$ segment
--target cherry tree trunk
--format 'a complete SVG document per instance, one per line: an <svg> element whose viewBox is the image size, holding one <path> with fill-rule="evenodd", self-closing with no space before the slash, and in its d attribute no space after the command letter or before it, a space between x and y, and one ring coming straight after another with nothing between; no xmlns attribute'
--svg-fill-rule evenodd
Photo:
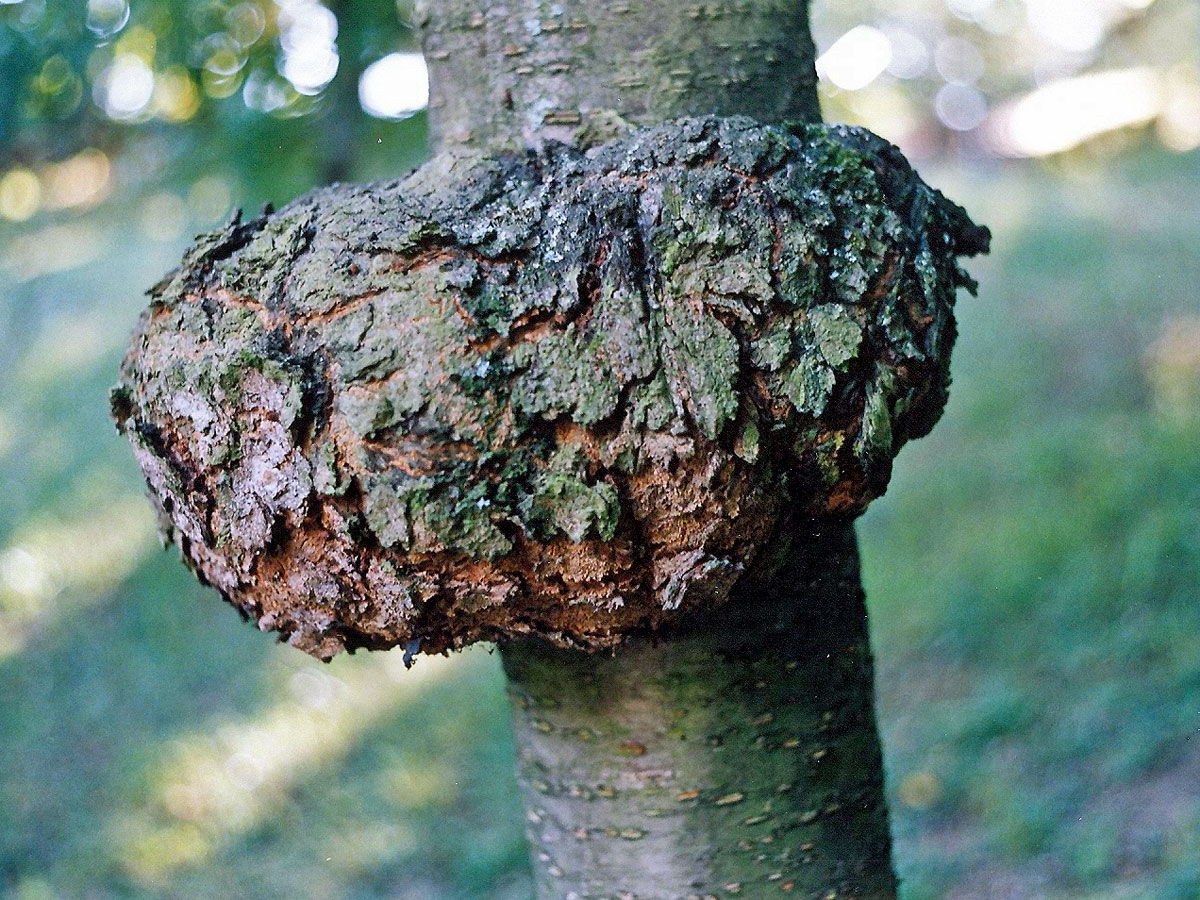
<svg viewBox="0 0 1200 900"><path fill-rule="evenodd" d="M792 539L789 559L772 581L741 584L722 608L666 636L633 640L614 654L589 655L532 642L506 644L501 650L509 683L538 900L665 900L786 897L883 899L896 897L873 697L873 673L855 539L850 525L814 526ZM436 0L418 11L431 78L430 126L434 150L458 146L519 151L552 140L588 146L632 128L696 114L747 115L761 122L821 120L805 0L509 0Z"/></svg>
<svg viewBox="0 0 1200 900"><path fill-rule="evenodd" d="M873 713L872 667L854 535L848 526L807 537L774 583L743 590L715 613L663 643L637 642L610 656L576 653L530 644L512 644L502 650L510 686L538 898L681 900L687 897L799 897L879 899L895 897L880 750Z"/></svg>

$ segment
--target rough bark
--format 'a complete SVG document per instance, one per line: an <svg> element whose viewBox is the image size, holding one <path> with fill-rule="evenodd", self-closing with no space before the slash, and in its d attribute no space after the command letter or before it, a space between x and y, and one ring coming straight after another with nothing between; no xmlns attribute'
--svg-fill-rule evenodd
<svg viewBox="0 0 1200 900"><path fill-rule="evenodd" d="M208 234L155 290L113 395L113 412L142 466L165 528L194 569L260 625L323 659L343 649L405 645L432 651L500 638L513 690L540 900L679 900L729 895L894 898L862 594L849 520L885 488L898 447L932 428L946 398L956 288L973 286L954 258L986 250L988 233L916 177L895 148L860 130L820 126L804 0L437 1L424 14L435 142L443 152L407 180L318 191L281 211ZM626 643L615 659L563 648L607 649ZM532 634L558 646L511 643Z"/></svg>
<svg viewBox="0 0 1200 900"><path fill-rule="evenodd" d="M114 410L152 486L167 532L198 572L248 615L315 655L419 641L430 652L497 637L535 634L567 646L606 647L725 599L733 582L764 564L763 549L798 518L848 519L884 490L898 447L932 427L945 400L955 287L968 283L952 253L978 251L982 237L961 211L922 184L893 148L859 130L805 126L794 130L735 118L688 120L634 132L587 153L557 144L536 156L440 156L406 180L316 192L279 212L205 236L174 275L157 287L114 396Z"/></svg>
<svg viewBox="0 0 1200 900"><path fill-rule="evenodd" d="M504 646L538 898L672 900L733 895L757 898L792 892L805 897L895 898L896 890L882 786L882 762L874 720L872 670L852 530L844 525L825 537L798 535L776 580L743 579L724 607L691 614L687 631L658 646L629 641L613 659L526 642ZM806 2L782 2L529 3L519 11L469 0L439 0L424 17L424 46L432 69L431 130L435 146L535 147L550 139L588 146L627 129L700 113L749 116L761 122L820 119ZM937 410L944 400L944 383L924 367L917 379L940 383ZM770 432L756 414L751 421L756 436ZM948 363L952 321L946 346L933 355ZM911 433L924 433L937 417L935 412ZM827 483L826 500L847 495ZM871 418L864 405L860 441ZM819 383L806 377L803 395ZM884 401L886 421L897 407ZM886 458L899 449L889 437Z"/></svg>
<svg viewBox="0 0 1200 900"><path fill-rule="evenodd" d="M879 747L872 707L872 669L853 532L846 525L803 537L776 581L741 584L733 601L660 645L637 642L608 657L527 644L504 646L538 898L670 900L735 896L749 900L774 897L883 899L895 897Z"/></svg>
<svg viewBox="0 0 1200 900"><path fill-rule="evenodd" d="M806 0L514 0L510 3L484 3L479 0L431 0L418 7L423 39L431 77L430 120L432 144L439 149L462 145L519 150L553 140L594 144L632 126L655 125L670 119L712 114L748 116L762 123L820 120Z"/></svg>

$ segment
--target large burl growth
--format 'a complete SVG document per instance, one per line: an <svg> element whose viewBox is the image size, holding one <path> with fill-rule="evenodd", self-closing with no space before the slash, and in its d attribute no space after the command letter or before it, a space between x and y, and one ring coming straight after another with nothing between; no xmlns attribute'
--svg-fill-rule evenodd
<svg viewBox="0 0 1200 900"><path fill-rule="evenodd" d="M112 398L116 420L131 442L162 515L163 528L197 572L262 627L322 658L344 649L411 644L434 652L483 639L536 634L560 645L595 648L668 625L677 610L724 601L736 581L768 571L793 523L850 519L885 488L897 448L932 428L946 398L955 291L972 285L953 257L986 249L987 233L918 179L894 148L860 129L817 126L788 128L715 118L686 120L633 132L586 152L564 146L500 158L444 153L404 180L320 190L279 211L203 236L174 274L155 288Z"/></svg>

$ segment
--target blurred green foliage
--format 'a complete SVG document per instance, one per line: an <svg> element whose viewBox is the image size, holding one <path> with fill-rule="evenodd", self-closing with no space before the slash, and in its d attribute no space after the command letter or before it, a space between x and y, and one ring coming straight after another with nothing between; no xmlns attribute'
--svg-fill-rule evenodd
<svg viewBox="0 0 1200 900"><path fill-rule="evenodd" d="M106 395L147 287L177 262L186 238L242 205L284 200L326 178L392 176L422 158L424 116L393 122L366 117L356 99L358 73L383 54L412 47L413 36L391 0L348 0L336 5L338 70L330 83L307 94L282 86L281 2L137 0L116 32L88 30L123 4L25 0L0 6L0 211L16 212L0 233L0 898L275 898L516 898L529 887L499 666L484 648L402 672L390 653L342 659L324 668L250 628L157 547L138 472L108 421ZM985 162L941 185L996 232L994 255L972 267L984 287L978 301L964 298L950 410L933 435L904 449L890 494L875 504L860 528L875 640L899 866L908 900L1200 898L1200 542L1200 256L1200 158L1137 149L1116 138L1043 165ZM857 21L892 27L977 42L988 63L981 85L989 99L1034 84L1033 54L1004 56L1006 37L983 24L1016 0L864 0L819 8L818 37L826 45ZM1182 0L1124 4L1123 25L1063 72L1154 61L1193 70L1195 5ZM946 81L934 64L918 79L884 74L865 92L828 93L829 116L871 120L871 91L928 111ZM176 91L114 119L97 87L120 55L133 55ZM279 88L263 109L246 100L264 80ZM1004 81L992 59L1026 74Z"/></svg>
<svg viewBox="0 0 1200 900"><path fill-rule="evenodd" d="M1200 891L1193 863L1200 825L1200 749L1190 742L1200 727L1200 459L1195 452L1200 425L1200 261L1189 246L1200 234L1200 212L1188 200L1200 178L1198 158L1147 155L1102 171L1005 173L992 182L955 185L952 192L996 229L996 256L975 268L985 288L980 302L964 304L949 413L929 438L902 454L890 494L868 513L861 530L880 666L882 717L896 805L901 864L912 898L942 898L947 883L961 884L964 897L1096 896L1188 896Z"/></svg>
<svg viewBox="0 0 1200 900"><path fill-rule="evenodd" d="M393 123L370 117L359 104L358 82L366 67L391 52L416 48L406 0L290 0L12 0L0 4L0 165L61 160L86 147L98 147L112 155L133 140L163 157L162 168L188 171L218 168L232 172L251 193L288 198L314 182L370 177L419 163L423 113L416 121Z"/></svg>
<svg viewBox="0 0 1200 900"><path fill-rule="evenodd" d="M1200 892L1200 753L1191 740L1200 728L1200 458L1194 453L1200 420L1199 208L1198 158L1144 152L1099 169L1070 163L1053 173L1013 165L961 174L943 187L996 229L995 255L973 267L984 287L979 300L964 299L950 411L932 436L903 451L892 490L868 512L861 529L875 640L899 864L907 898L1195 898ZM0 896L18 898L517 898L529 890L499 667L485 649L404 671L392 654L359 655L324 667L254 631L156 546L134 463L107 421L105 394L147 286L179 257L181 236L139 227L147 208L166 208L164 190L116 198L68 221L30 221L0 238L0 625ZM204 224L191 204L181 206L191 228Z"/></svg>
<svg viewBox="0 0 1200 900"><path fill-rule="evenodd" d="M413 152L423 115L399 124L371 117L359 101L360 80L369 66L393 52L416 50L411 0L0 0L0 170L62 160L88 147L113 155L132 142L158 158L158 167L178 172L220 168L238 178L241 193L285 199L313 182L380 177L419 162ZM1123 89L1144 94L1131 102L1101 103L1097 118L1114 117L1117 124L1095 124L1096 134L1124 127L1153 125L1166 145L1185 150L1200 144L1200 8L1191 0L858 0L813 4L814 31L822 53L841 45L841 63L822 68L828 117L865 123L918 156L953 147L973 153L1027 152L1004 133L1003 108L1040 87L1092 72L1141 73L1144 83ZM1051 122L1071 117L1079 101L1063 96L1061 110L1048 113ZM1080 134L1092 135L1087 122L1075 125Z"/></svg>

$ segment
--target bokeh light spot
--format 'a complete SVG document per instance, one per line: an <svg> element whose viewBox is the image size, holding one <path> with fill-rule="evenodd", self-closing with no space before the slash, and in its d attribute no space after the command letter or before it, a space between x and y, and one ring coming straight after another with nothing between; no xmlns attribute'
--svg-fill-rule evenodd
<svg viewBox="0 0 1200 900"><path fill-rule="evenodd" d="M278 69L300 94L316 95L335 77L340 62L335 41L338 33L337 19L333 12L313 0L292 0L285 4L279 18L280 42L283 52Z"/></svg>
<svg viewBox="0 0 1200 900"><path fill-rule="evenodd" d="M940 89L935 98L935 111L940 121L949 129L962 132L970 131L980 126L986 119L988 110L987 102L982 92L973 86L956 84L947 84Z"/></svg>
<svg viewBox="0 0 1200 900"><path fill-rule="evenodd" d="M204 59L203 68L216 76L231 76L239 72L246 63L246 56L241 46L229 35L223 32L207 36L200 47L199 55Z"/></svg>
<svg viewBox="0 0 1200 900"><path fill-rule="evenodd" d="M1097 73L1055 81L1040 88L1002 109L989 129L992 145L1001 153L1012 156L1038 157L1066 151L1099 134L1152 121L1163 107L1163 83L1157 72L1147 67Z"/></svg>
<svg viewBox="0 0 1200 900"><path fill-rule="evenodd" d="M34 172L26 168L19 167L10 170L0 180L0 216L11 221L26 221L36 213L40 205L42 192L40 181Z"/></svg>
<svg viewBox="0 0 1200 900"><path fill-rule="evenodd" d="M7 276L17 282L26 282L43 275L70 270L93 261L106 249L106 236L85 222L71 222L44 228L19 236L8 244L0 262ZM36 369L47 362L40 357L31 357ZM63 347L63 341L58 340L54 346ZM27 371L26 375L33 375L35 371Z"/></svg>
<svg viewBox="0 0 1200 900"><path fill-rule="evenodd" d="M985 67L984 57L977 46L970 41L963 38L946 38L938 43L935 54L935 62L938 72L946 82L954 84L973 84L983 75Z"/></svg>
<svg viewBox="0 0 1200 900"><path fill-rule="evenodd" d="M54 210L93 207L107 196L110 186L110 161L104 152L96 148L88 148L61 162L47 166L42 174L46 189L45 207Z"/></svg>
<svg viewBox="0 0 1200 900"><path fill-rule="evenodd" d="M232 191L227 181L218 176L207 176L197 180L190 188L188 194L188 203L194 220L201 224L208 225L224 220L229 214L233 205Z"/></svg>
<svg viewBox="0 0 1200 900"><path fill-rule="evenodd" d="M1159 412L1168 418L1185 425L1191 422L1200 422L1200 315L1186 315L1171 316L1163 325L1160 334L1148 350L1146 361L1147 376L1153 388L1155 404Z"/></svg>
<svg viewBox="0 0 1200 900"><path fill-rule="evenodd" d="M243 72L239 71L232 75L218 75L205 68L201 74L201 81L205 94L214 99L223 99L231 96L237 92L242 85L243 77Z"/></svg>
<svg viewBox="0 0 1200 900"><path fill-rule="evenodd" d="M183 200L175 194L168 191L162 191L151 196L142 207L141 224L143 232L151 239L166 241L175 240L181 236L188 220L188 209Z"/></svg>
<svg viewBox="0 0 1200 900"><path fill-rule="evenodd" d="M970 21L975 21L990 10L994 6L995 0L947 0L947 6L953 14L960 18Z"/></svg>
<svg viewBox="0 0 1200 900"><path fill-rule="evenodd" d="M6 23L18 31L28 32L34 30L41 24L44 17L46 6L46 0L26 0L14 3L10 0L4 0L5 5L15 6L12 15L6 17Z"/></svg>
<svg viewBox="0 0 1200 900"><path fill-rule="evenodd" d="M119 121L137 119L144 113L152 98L155 86L154 74L149 65L140 57L131 53L125 53L117 56L105 70L95 84L94 99L98 106L111 118Z"/></svg>
<svg viewBox="0 0 1200 900"><path fill-rule="evenodd" d="M935 805L941 798L943 794L941 784L935 776L927 772L918 772L909 775L902 780L898 790L899 797L904 805L914 809L927 809Z"/></svg>
<svg viewBox="0 0 1200 900"><path fill-rule="evenodd" d="M86 28L101 39L109 38L117 33L128 23L130 16L130 8L127 0L88 0L86 16Z"/></svg>
<svg viewBox="0 0 1200 900"><path fill-rule="evenodd" d="M260 112L271 113L284 109L297 95L290 83L275 73L262 69L256 69L247 77L243 90L243 99L246 106Z"/></svg>
<svg viewBox="0 0 1200 900"><path fill-rule="evenodd" d="M225 20L228 32L235 41L243 47L248 47L258 41L262 36L265 30L266 21L263 12L257 4L248 2L243 2L232 8L226 13Z"/></svg>
<svg viewBox="0 0 1200 900"><path fill-rule="evenodd" d="M358 93L361 106L368 114L377 118L396 120L404 119L427 107L429 98L429 81L427 65L421 53L391 53L369 66L363 73L358 86Z"/></svg>
<svg viewBox="0 0 1200 900"><path fill-rule="evenodd" d="M928 70L930 58L930 52L925 42L910 30L900 27L890 27L885 31L891 46L891 57L886 70L893 76L903 79L918 78Z"/></svg>
<svg viewBox="0 0 1200 900"><path fill-rule="evenodd" d="M51 118L65 118L77 109L83 97L83 82L65 56L57 54L45 60L38 75L32 80L31 87L44 114Z"/></svg>
<svg viewBox="0 0 1200 900"><path fill-rule="evenodd" d="M170 122L183 122L192 118L199 110L201 103L200 93L187 70L181 66L173 66L158 75L153 100L156 115Z"/></svg>
<svg viewBox="0 0 1200 900"><path fill-rule="evenodd" d="M860 24L844 34L817 59L816 68L819 76L827 79L839 88L849 91L859 90L866 87L885 71L892 59L892 45L886 34L877 28Z"/></svg>
<svg viewBox="0 0 1200 900"><path fill-rule="evenodd" d="M52 561L24 547L10 547L0 554L0 586L3 590L6 599L5 606L13 605L14 596L32 602L41 602L53 595L57 588L57 579L52 576L53 565Z"/></svg>
<svg viewBox="0 0 1200 900"><path fill-rule="evenodd" d="M1167 99L1156 125L1159 138L1167 148L1180 153L1187 152L1200 148L1200 72L1190 67L1181 67L1169 76Z"/></svg>
<svg viewBox="0 0 1200 900"><path fill-rule="evenodd" d="M158 36L155 31L142 25L138 25L129 29L116 41L115 48L116 55L130 54L139 57L148 65L153 64L157 50Z"/></svg>
<svg viewBox="0 0 1200 900"><path fill-rule="evenodd" d="M1086 53L1095 49L1104 36L1107 26L1106 8L1110 4L1089 0L1025 0L1028 19L1034 31L1045 41L1063 50L1074 53Z"/></svg>

